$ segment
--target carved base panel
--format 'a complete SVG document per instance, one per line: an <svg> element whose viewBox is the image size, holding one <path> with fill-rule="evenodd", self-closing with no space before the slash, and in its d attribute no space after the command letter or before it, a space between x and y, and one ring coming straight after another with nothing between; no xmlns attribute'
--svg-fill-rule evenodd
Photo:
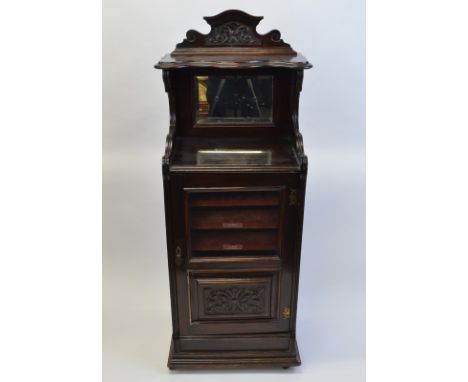
<svg viewBox="0 0 468 382"><path fill-rule="evenodd" d="M245 275L230 278L212 277L201 277L195 276L191 277L191 306L192 310L191 315L192 323L197 322L208 322L216 320L249 319L273 319L276 314L277 308L277 298L274 294L277 290L277 274L270 274L262 277L249 277Z"/></svg>
<svg viewBox="0 0 468 382"><path fill-rule="evenodd" d="M174 341L172 341L167 365L169 369L224 369L229 368L233 369L252 368L266 368L273 367L288 368L292 366L300 366L301 361L296 341L292 340L290 349L281 351L275 350L267 350L235 352L224 351L210 352L199 351L195 352L190 352L176 351Z"/></svg>

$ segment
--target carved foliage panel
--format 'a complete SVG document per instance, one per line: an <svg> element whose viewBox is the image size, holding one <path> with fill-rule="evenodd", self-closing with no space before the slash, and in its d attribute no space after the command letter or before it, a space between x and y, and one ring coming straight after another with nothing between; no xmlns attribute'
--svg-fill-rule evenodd
<svg viewBox="0 0 468 382"><path fill-rule="evenodd" d="M227 287L222 287L204 288L204 313L208 315L245 314L254 314L263 313L265 310L265 287L231 286Z"/></svg>
<svg viewBox="0 0 468 382"><path fill-rule="evenodd" d="M237 45L243 46L244 45L261 45L261 41L255 34L251 27L240 22L232 21L233 22L228 22L217 27L213 28L212 32L206 37L206 45L236 46Z"/></svg>
<svg viewBox="0 0 468 382"><path fill-rule="evenodd" d="M190 286L192 289L191 294L193 301L191 301L192 315L192 321L224 320L244 318L273 318L277 305L277 275L273 274L268 276L239 278L217 278L201 277L193 278Z"/></svg>

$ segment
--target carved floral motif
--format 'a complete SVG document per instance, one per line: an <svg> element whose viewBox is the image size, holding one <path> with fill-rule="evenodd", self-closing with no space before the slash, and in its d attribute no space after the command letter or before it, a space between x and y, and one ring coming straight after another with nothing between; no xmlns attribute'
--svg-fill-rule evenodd
<svg viewBox="0 0 468 382"><path fill-rule="evenodd" d="M213 29L212 33L207 37L206 41L207 45L261 45L261 40L255 36L250 27L241 23L237 22L229 22L217 27Z"/></svg>
<svg viewBox="0 0 468 382"><path fill-rule="evenodd" d="M225 288L207 288L205 291L205 314L217 315L216 314L260 313L264 312L265 306L265 288L263 287L252 288L236 287L227 287Z"/></svg>

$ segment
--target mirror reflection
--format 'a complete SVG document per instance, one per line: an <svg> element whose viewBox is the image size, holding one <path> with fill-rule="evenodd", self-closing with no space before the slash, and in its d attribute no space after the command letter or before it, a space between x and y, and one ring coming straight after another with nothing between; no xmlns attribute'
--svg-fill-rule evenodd
<svg viewBox="0 0 468 382"><path fill-rule="evenodd" d="M246 75L228 76L195 76L197 95L197 123L260 123L271 122L272 118L272 108L273 76L265 75L250 76Z"/></svg>

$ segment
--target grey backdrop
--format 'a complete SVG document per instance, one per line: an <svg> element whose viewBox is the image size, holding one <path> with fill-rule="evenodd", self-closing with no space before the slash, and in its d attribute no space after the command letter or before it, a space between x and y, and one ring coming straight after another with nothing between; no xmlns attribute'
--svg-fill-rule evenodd
<svg viewBox="0 0 468 382"><path fill-rule="evenodd" d="M196 1L104 0L103 61L103 373L105 382L171 380L175 379L217 381L221 378L234 381L247 374L251 380L294 378L300 380L362 382L365 378L365 6L363 0L262 1ZM205 33L210 29L201 16L213 15L230 8L238 8L255 15L266 16L257 29L263 33L278 27L284 40L307 57L315 67L305 72L300 111L300 125L309 159L309 164L301 271L297 333L303 367L287 370L192 373L170 372L165 367L170 341L171 329L162 190L161 161L168 124L168 104L160 72L151 68L162 55L171 51L191 27Z"/></svg>

